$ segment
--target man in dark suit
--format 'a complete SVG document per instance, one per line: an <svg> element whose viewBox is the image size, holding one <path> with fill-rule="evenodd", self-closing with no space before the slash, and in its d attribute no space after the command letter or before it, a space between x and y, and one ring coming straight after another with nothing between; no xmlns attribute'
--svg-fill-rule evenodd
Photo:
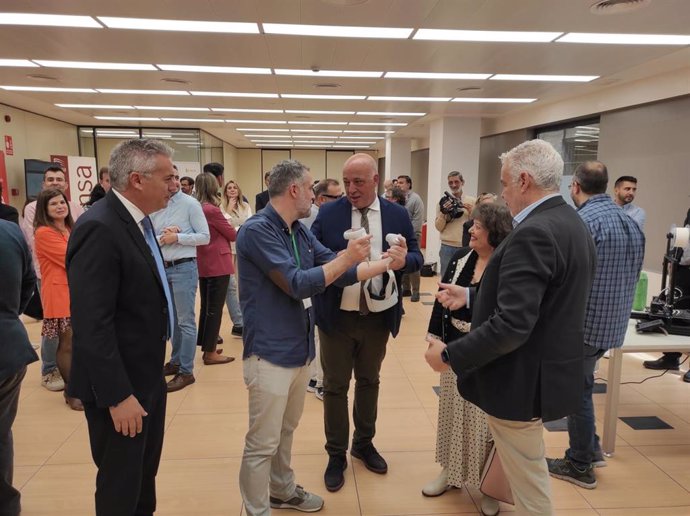
<svg viewBox="0 0 690 516"><path fill-rule="evenodd" d="M0 184L0 219L5 220L19 224L19 219L18 210L12 206L3 203L2 199L3 187L2 181Z"/></svg>
<svg viewBox="0 0 690 516"><path fill-rule="evenodd" d="M348 393L350 379L354 371L356 385L354 399L354 431L350 455L362 460L367 468L375 473L387 473L387 463L373 445L377 412L380 368L385 355L389 334L398 335L402 313L402 296L390 307L378 310L368 303L359 282L344 288L334 285L329 286L323 294L315 297L316 322L319 328L322 364L324 373L324 408L326 443L329 461L324 477L328 491L336 491L343 487L349 436ZM376 259L390 248L385 238L388 233L401 234L406 240L407 252L394 258L389 267L394 273L374 278L371 283L379 293L386 283L394 280L399 293L402 272L410 273L421 269L423 259L406 209L377 196L378 177L376 160L366 154L355 154L346 161L343 171L343 181L346 197L321 206L317 217L312 226L312 231L320 242L337 253L345 249L348 243L342 235L347 229L363 227L372 237L372 258Z"/></svg>
<svg viewBox="0 0 690 516"><path fill-rule="evenodd" d="M431 340L425 357L434 370L440 371L450 366L457 373L460 395L486 412L496 447L509 480L519 515L553 515L548 474L544 453L542 421L559 419L577 411L583 400L583 339L585 308L593 278L595 262L595 249L589 232L580 218L558 193L563 170L563 161L551 145L541 140L531 140L502 155L501 183L503 187L502 196L514 217L514 230L494 252L485 270L476 298L469 298L473 309L472 330L464 338L445 344L437 340ZM466 303L465 289L442 284L437 299L452 310Z"/></svg>
<svg viewBox="0 0 690 516"><path fill-rule="evenodd" d="M122 142L112 152L109 165L112 188L103 200L95 204L79 221L71 235L67 253L67 262L74 336L70 395L83 400L89 431L92 455L98 468L95 499L97 516L151 516L156 509L155 480L162 448L166 395L163 367L166 342L172 326L172 301L165 276L162 258L148 215L166 206L175 187L170 147L160 142L142 139Z"/></svg>
<svg viewBox="0 0 690 516"><path fill-rule="evenodd" d="M26 330L19 317L33 294L36 278L32 264L31 254L18 225L0 219L0 279L2 277L3 293L0 297L0 341L2 345L0 356L0 514L8 516L18 516L21 512L19 491L12 486L13 474L13 450L12 427L17 411L21 383L26 373L27 365L38 360L38 356L31 346Z"/></svg>
<svg viewBox="0 0 690 516"><path fill-rule="evenodd" d="M267 189L263 191L256 195L255 200L255 214L262 209L268 204L269 200L269 194L268 190L270 174L270 171L264 174L264 183Z"/></svg>

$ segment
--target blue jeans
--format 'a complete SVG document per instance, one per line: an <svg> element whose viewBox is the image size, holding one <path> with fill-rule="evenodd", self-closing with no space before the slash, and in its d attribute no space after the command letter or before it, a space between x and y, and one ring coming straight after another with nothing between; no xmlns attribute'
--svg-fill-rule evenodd
<svg viewBox="0 0 690 516"><path fill-rule="evenodd" d="M442 243L439 251L440 265L440 274L442 278L445 273L446 269L451 260L454 255L460 248L451 246Z"/></svg>
<svg viewBox="0 0 690 516"><path fill-rule="evenodd" d="M592 396L594 381L594 372L597 361L606 351L584 344L584 383L583 402L578 412L567 417L569 440L569 448L566 452L566 457L580 469L588 468L594 460L595 454L601 454L599 437L596 433L594 408Z"/></svg>
<svg viewBox="0 0 690 516"><path fill-rule="evenodd" d="M195 318L195 306L198 276L197 261L191 261L166 268L166 275L173 298L173 303L175 311L175 319L173 333L171 363L180 365L180 373L185 374L193 374L193 365L196 348L197 330Z"/></svg>
<svg viewBox="0 0 690 516"><path fill-rule="evenodd" d="M46 375L57 368L57 350L59 342L59 338L50 338L41 336L41 374ZM39 293L41 289L41 280L37 280Z"/></svg>
<svg viewBox="0 0 690 516"><path fill-rule="evenodd" d="M236 275L232 274L229 281L226 297L226 304L229 314L234 326L243 327L243 318L238 297Z"/></svg>

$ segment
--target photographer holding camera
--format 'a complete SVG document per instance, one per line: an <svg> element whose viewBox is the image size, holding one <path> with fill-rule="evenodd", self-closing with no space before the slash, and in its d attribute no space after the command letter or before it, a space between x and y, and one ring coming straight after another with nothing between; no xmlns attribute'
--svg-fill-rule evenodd
<svg viewBox="0 0 690 516"><path fill-rule="evenodd" d="M450 192L445 192L437 207L435 222L435 227L440 233L442 243L439 254L441 268L439 272L443 275L448 264L453 255L462 245L463 224L467 221L476 201L474 197L463 194L464 179L461 173L457 171L453 171L448 174L448 184Z"/></svg>

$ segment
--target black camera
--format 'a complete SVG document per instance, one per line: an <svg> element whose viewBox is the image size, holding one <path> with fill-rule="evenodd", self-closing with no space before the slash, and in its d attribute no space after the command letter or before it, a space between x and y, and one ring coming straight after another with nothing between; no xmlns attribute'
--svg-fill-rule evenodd
<svg viewBox="0 0 690 516"><path fill-rule="evenodd" d="M453 219L459 218L463 216L464 212L464 207L462 203L455 197L445 190L444 194L439 203L441 213Z"/></svg>

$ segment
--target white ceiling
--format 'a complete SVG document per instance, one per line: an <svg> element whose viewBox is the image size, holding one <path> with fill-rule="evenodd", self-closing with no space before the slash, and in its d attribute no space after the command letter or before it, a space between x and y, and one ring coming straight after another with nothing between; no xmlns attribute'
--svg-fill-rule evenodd
<svg viewBox="0 0 690 516"><path fill-rule="evenodd" d="M438 80L261 75L148 71L113 71L44 67L36 68L0 67L0 85L269 93L386 96L487 97L536 98L535 104L501 104L351 100L321 100L244 98L127 94L0 91L0 102L79 125L169 127L200 127L238 147L255 146L238 131L237 127L317 129L382 130L386 127L177 122L138 122L97 120L92 116L143 116L180 118L366 122L408 122L408 127L393 127L396 136L423 138L428 136L428 122L441 116L501 117L535 105L582 96L610 86L690 66L690 46L541 43L493 43L311 37L257 34L235 34L0 25L0 59L18 59L303 69L473 73L595 75L601 77L589 83L520 82L487 80ZM593 0L198 0L193 2L180 0L97 2L90 0L2 0L0 12L12 12L241 22L509 31L582 32L690 35L690 0L653 0L650 6L627 14L598 16L588 10ZM395 117L344 115L223 113L117 109L70 109L55 107L56 103L233 108L406 112L427 112L427 116ZM56 80L29 78L31 74L48 75ZM338 88L318 88L319 83L336 83ZM163 79L187 81L180 85Z"/></svg>

